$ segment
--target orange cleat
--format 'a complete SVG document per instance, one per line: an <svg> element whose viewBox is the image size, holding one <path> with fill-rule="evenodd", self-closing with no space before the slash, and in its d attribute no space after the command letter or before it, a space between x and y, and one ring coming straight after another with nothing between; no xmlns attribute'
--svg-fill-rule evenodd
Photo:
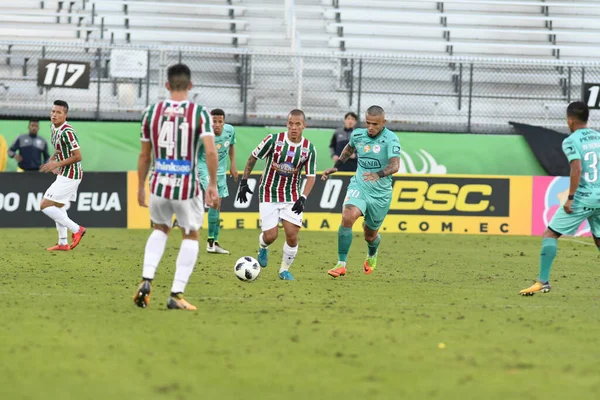
<svg viewBox="0 0 600 400"><path fill-rule="evenodd" d="M149 305L152 288L151 282L148 280L142 280L139 285L133 298L134 303L141 308L145 308Z"/></svg>
<svg viewBox="0 0 600 400"><path fill-rule="evenodd" d="M68 251L72 248L67 244L65 245L61 245L57 244L57 245L50 247L45 250L50 251Z"/></svg>
<svg viewBox="0 0 600 400"><path fill-rule="evenodd" d="M519 292L520 295L525 296L532 296L536 293L546 293L550 292L551 288L551 286L548 281L544 283L539 281L536 281L533 285L528 288L524 289Z"/></svg>
<svg viewBox="0 0 600 400"><path fill-rule="evenodd" d="M170 296L167 302L167 308L170 309L180 309L190 311L196 311L197 307L191 304L184 299L183 294L182 295L181 293L174 296Z"/></svg>
<svg viewBox="0 0 600 400"><path fill-rule="evenodd" d="M346 274L347 270L345 266L339 263L338 263L336 267L337 268L331 269L327 273L331 276L335 278L340 277L338 276L343 276Z"/></svg>
<svg viewBox="0 0 600 400"><path fill-rule="evenodd" d="M71 250L75 248L79 243L86 232L86 229L82 226L80 226L80 228L78 232L72 234L72 243L70 247Z"/></svg>

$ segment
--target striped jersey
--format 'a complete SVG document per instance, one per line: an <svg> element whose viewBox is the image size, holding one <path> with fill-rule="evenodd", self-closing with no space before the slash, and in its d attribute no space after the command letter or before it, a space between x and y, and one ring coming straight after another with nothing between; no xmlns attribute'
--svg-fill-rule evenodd
<svg viewBox="0 0 600 400"><path fill-rule="evenodd" d="M208 135L214 135L212 131L212 118L206 108L188 101L177 102L172 100L165 100L150 106L143 112L141 132L141 140L150 142L152 147L153 161L150 179L150 189L152 194L163 198L175 200L187 200L201 195L197 170L198 156L203 150L202 137Z"/></svg>
<svg viewBox="0 0 600 400"><path fill-rule="evenodd" d="M301 168L305 169L306 176L315 176L317 154L314 145L303 136L298 144L290 141L286 132L268 135L253 151L252 155L259 159L266 159L265 168L259 186L259 202L295 202L300 196L300 176Z"/></svg>
<svg viewBox="0 0 600 400"><path fill-rule="evenodd" d="M75 131L66 120L61 126L57 128L51 123L51 143L55 151L55 161L59 162L71 157L72 155L72 151L80 149L78 138ZM83 173L81 162L77 162L77 163L58 168L58 175L60 175L70 179L82 179Z"/></svg>

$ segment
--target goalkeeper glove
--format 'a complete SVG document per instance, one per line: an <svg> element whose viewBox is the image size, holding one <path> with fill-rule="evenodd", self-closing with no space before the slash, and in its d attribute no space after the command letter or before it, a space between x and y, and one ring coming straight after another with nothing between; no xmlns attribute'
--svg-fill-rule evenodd
<svg viewBox="0 0 600 400"><path fill-rule="evenodd" d="M237 196L237 200L242 203L246 203L248 201L247 198L247 194L253 194L253 193L249 188L247 183L247 179L242 179L240 185L239 191Z"/></svg>
<svg viewBox="0 0 600 400"><path fill-rule="evenodd" d="M305 205L306 197L303 196L303 195L299 197L299 198L294 204L292 208L292 211L299 215L300 214L303 212Z"/></svg>

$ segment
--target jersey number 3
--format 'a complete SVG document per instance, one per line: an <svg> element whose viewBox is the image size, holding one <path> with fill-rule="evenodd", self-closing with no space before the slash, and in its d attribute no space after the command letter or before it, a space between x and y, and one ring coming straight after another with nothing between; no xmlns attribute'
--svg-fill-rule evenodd
<svg viewBox="0 0 600 400"><path fill-rule="evenodd" d="M166 149L166 154L170 157L174 156L174 151L177 144L177 138L175 134L175 125L173 121L166 121L162 124L158 139L158 147ZM182 132L180 137L181 139L179 155L184 158L188 156L189 137L188 133L189 129L189 122L183 122L179 124L179 128Z"/></svg>
<svg viewBox="0 0 600 400"><path fill-rule="evenodd" d="M596 182L598 179L598 153L591 151L584 154L584 161L588 162L587 166L591 172L585 172L584 177L585 180L590 183Z"/></svg>

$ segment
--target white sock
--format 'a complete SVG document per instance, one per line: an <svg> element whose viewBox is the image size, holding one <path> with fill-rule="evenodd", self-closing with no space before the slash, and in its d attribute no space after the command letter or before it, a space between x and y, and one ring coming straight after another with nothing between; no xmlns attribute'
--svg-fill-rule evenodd
<svg viewBox="0 0 600 400"><path fill-rule="evenodd" d="M68 216L67 212L63 208L59 208L55 206L51 206L44 209L41 211L44 213L56 222L59 223L69 229L71 232L76 233L80 230L80 226L71 220Z"/></svg>
<svg viewBox="0 0 600 400"><path fill-rule="evenodd" d="M63 225L57 222L56 221L56 226L58 233L58 245L67 245L68 243L68 236L67 228Z"/></svg>
<svg viewBox="0 0 600 400"><path fill-rule="evenodd" d="M188 239L184 239L181 244L180 250L176 262L176 269L175 276L171 291L173 293L183 293L190 277L194 269L196 263L199 250L199 244L197 240Z"/></svg>
<svg viewBox="0 0 600 400"><path fill-rule="evenodd" d="M261 233L259 236L259 243L262 248L267 248L268 246L269 245L265 243L263 238L264 234L265 233Z"/></svg>
<svg viewBox="0 0 600 400"><path fill-rule="evenodd" d="M289 246L285 241L283 248L283 254L281 266L279 272L287 271L293 262L298 251L298 246L294 247Z"/></svg>
<svg viewBox="0 0 600 400"><path fill-rule="evenodd" d="M344 261L338 261L338 265L339 263L342 267L346 267L346 262Z"/></svg>
<svg viewBox="0 0 600 400"><path fill-rule="evenodd" d="M143 269L142 278L152 280L154 278L156 270L164 252L167 243L168 235L161 231L155 229L149 237L145 249Z"/></svg>

